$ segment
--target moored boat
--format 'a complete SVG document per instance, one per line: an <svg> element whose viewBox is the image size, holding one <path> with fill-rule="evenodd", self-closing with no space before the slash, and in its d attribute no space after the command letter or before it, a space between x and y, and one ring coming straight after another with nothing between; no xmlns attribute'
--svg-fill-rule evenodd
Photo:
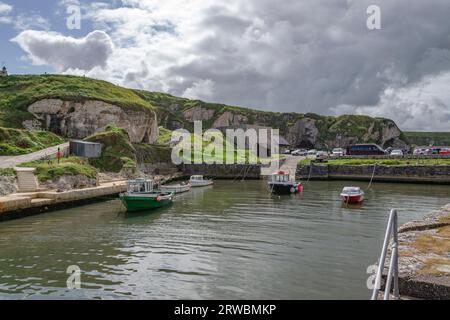
<svg viewBox="0 0 450 320"><path fill-rule="evenodd" d="M271 179L268 183L269 188L272 193L281 194L290 194L302 192L303 188L302 184L291 179L290 174L284 171L279 171L272 174Z"/></svg>
<svg viewBox="0 0 450 320"><path fill-rule="evenodd" d="M188 183L180 183L182 184L166 185L161 186L161 190L164 191L168 192L172 192L175 194L182 193L190 191L191 187L192 186Z"/></svg>
<svg viewBox="0 0 450 320"><path fill-rule="evenodd" d="M193 175L192 177L191 175L189 182L192 187L199 187L208 186L213 184L213 181L209 179L204 178L204 176L202 175Z"/></svg>
<svg viewBox="0 0 450 320"><path fill-rule="evenodd" d="M129 180L127 184L127 193L120 193L120 198L123 204L129 212L140 211L154 209L163 207L168 205L173 202L173 193L169 192L153 190L153 180L137 179L135 180Z"/></svg>
<svg viewBox="0 0 450 320"><path fill-rule="evenodd" d="M364 191L359 187L344 187L340 195L342 201L348 204L358 204L363 202L364 200Z"/></svg>

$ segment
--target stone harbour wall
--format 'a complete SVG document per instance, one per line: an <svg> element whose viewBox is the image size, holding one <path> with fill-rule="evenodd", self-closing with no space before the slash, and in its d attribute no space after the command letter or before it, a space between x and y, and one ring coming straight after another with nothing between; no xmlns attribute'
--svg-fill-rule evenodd
<svg viewBox="0 0 450 320"><path fill-rule="evenodd" d="M425 183L437 183L450 184L450 166L445 165L439 166L420 166L416 165L412 166L387 166L377 165L375 170L374 181L406 182ZM297 178L306 179L310 176L311 179L350 180L370 180L374 171L374 165L341 165L341 166L321 164L311 166L299 166L297 169Z"/></svg>
<svg viewBox="0 0 450 320"><path fill-rule="evenodd" d="M228 165L226 164L183 164L179 166L181 170L185 176L198 175L203 175L209 177L222 179L233 178L240 178L238 177L249 179L260 179L261 175L261 165L235 164Z"/></svg>

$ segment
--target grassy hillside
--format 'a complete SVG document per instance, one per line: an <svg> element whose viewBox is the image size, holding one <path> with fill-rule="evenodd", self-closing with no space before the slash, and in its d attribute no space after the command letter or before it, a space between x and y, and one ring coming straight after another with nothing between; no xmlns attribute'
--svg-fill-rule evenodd
<svg viewBox="0 0 450 320"><path fill-rule="evenodd" d="M304 114L293 113L268 112L239 107L182 98L163 93L142 91L123 88L104 81L82 77L59 75L19 75L0 78L0 126L20 128L24 120L32 119L33 115L27 112L27 107L34 102L46 98L57 98L76 101L94 100L100 100L126 108L149 108L157 112L159 125L170 130L182 127L188 129L192 129L192 123L185 118L184 112L194 107L200 107L212 112L212 117L202 123L204 129L210 128L217 119L226 112L245 117L246 124L256 124L280 129L280 133L284 135L288 134L288 129L304 118L312 119L320 133L318 143L322 145L330 145L337 135L348 137L357 137L359 142L372 142L379 143L382 128L395 127L395 123L391 120L364 116L346 115L338 117L322 116L311 113ZM377 135L367 136L368 128L372 128ZM159 141L165 142L167 136Z"/></svg>
<svg viewBox="0 0 450 320"><path fill-rule="evenodd" d="M0 155L6 156L7 155L20 155L38 151L42 149L63 143L65 141L58 136L50 132L44 131L29 131L17 129L0 127Z"/></svg>
<svg viewBox="0 0 450 320"><path fill-rule="evenodd" d="M161 162L170 162L171 156L171 150L168 146L162 145L138 144L132 144L126 131L110 124L105 131L84 139L88 141L101 143L103 146L101 157L88 160L91 165L103 171L110 172L119 172L124 169L133 172L137 170L137 163L144 163L149 164Z"/></svg>
<svg viewBox="0 0 450 320"><path fill-rule="evenodd" d="M450 146L450 132L404 132L405 137L408 139L409 143L419 146L427 146L431 145L438 146ZM450 131L450 124L449 129Z"/></svg>
<svg viewBox="0 0 450 320"><path fill-rule="evenodd" d="M297 121L306 118L314 120L316 126L320 133L319 139L322 144L326 144L335 139L338 134L344 137L358 137L360 143L380 143L383 128L397 127L393 120L382 118L376 118L360 115L324 116L311 113L302 114L300 113L290 113L270 112L212 103L175 97L171 95L157 92L149 92L138 90L135 92L156 107L160 124L166 128L171 130L182 127L192 131L192 122L186 120L183 113L188 110L195 107L199 107L206 110L212 110L213 114L211 119L203 122L203 129L209 129L217 119L225 112L230 112L236 115L241 115L247 118L247 124L257 124L280 129L280 134L284 136L287 134L289 128L295 125ZM378 133L375 138L367 134L369 128ZM402 134L399 139L406 140Z"/></svg>
<svg viewBox="0 0 450 320"><path fill-rule="evenodd" d="M32 119L34 117L27 111L27 107L31 104L39 100L46 98L57 98L75 101L98 100L117 105L126 108L147 108L154 109L150 102L143 99L136 93L132 90L116 86L108 82L104 81L81 77L62 75L14 75L0 78L0 126L20 128L24 120Z"/></svg>
<svg viewBox="0 0 450 320"><path fill-rule="evenodd" d="M65 175L83 175L91 179L95 179L97 174L97 169L88 164L86 159L79 158L75 157L70 157L68 158L62 158L60 164L57 163L56 160L48 161L44 161L40 160L24 163L19 166L24 167L29 167L36 168L36 174L40 182L45 182L56 178Z"/></svg>

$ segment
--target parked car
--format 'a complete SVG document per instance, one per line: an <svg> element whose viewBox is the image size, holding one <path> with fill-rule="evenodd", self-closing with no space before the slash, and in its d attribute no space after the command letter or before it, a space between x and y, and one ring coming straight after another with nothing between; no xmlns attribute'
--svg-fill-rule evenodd
<svg viewBox="0 0 450 320"><path fill-rule="evenodd" d="M316 154L316 160L324 160L328 158L328 152L324 151L318 151Z"/></svg>
<svg viewBox="0 0 450 320"><path fill-rule="evenodd" d="M303 149L298 149L293 151L292 150L291 155L298 156L306 156L307 154L307 150Z"/></svg>
<svg viewBox="0 0 450 320"><path fill-rule="evenodd" d="M375 144L356 144L358 145L353 145L348 147L347 150L347 155L384 155L387 153L381 147Z"/></svg>
<svg viewBox="0 0 450 320"><path fill-rule="evenodd" d="M402 150L399 149L395 149L391 151L390 155L393 156L403 156L404 154Z"/></svg>
<svg viewBox="0 0 450 320"><path fill-rule="evenodd" d="M425 155L427 154L426 151L428 149L424 148L416 148L415 150L414 148L413 155Z"/></svg>
<svg viewBox="0 0 450 320"><path fill-rule="evenodd" d="M334 148L332 151L332 152L331 156L334 157L341 157L345 155L345 152L343 148Z"/></svg>
<svg viewBox="0 0 450 320"><path fill-rule="evenodd" d="M439 153L440 154L446 154L446 155L450 154L450 148L442 148Z"/></svg>

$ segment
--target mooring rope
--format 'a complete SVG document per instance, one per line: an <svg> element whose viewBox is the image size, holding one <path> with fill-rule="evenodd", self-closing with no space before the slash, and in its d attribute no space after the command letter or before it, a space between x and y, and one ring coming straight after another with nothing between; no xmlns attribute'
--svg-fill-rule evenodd
<svg viewBox="0 0 450 320"><path fill-rule="evenodd" d="M372 183L375 175L376 167L377 169L377 164L374 164L374 168L371 179L367 188L368 191L371 187L372 185Z"/></svg>
<svg viewBox="0 0 450 320"><path fill-rule="evenodd" d="M240 171L238 175L232 180L235 181L238 179L239 179L239 178L243 172L243 171L245 168L245 166L243 166Z"/></svg>
<svg viewBox="0 0 450 320"><path fill-rule="evenodd" d="M305 182L308 183L309 183L311 176L313 167L313 163L311 160L310 165L310 169L307 181Z"/></svg>
<svg viewBox="0 0 450 320"><path fill-rule="evenodd" d="M247 170L244 170L244 175L241 181L244 181L251 168L249 164L245 169Z"/></svg>

